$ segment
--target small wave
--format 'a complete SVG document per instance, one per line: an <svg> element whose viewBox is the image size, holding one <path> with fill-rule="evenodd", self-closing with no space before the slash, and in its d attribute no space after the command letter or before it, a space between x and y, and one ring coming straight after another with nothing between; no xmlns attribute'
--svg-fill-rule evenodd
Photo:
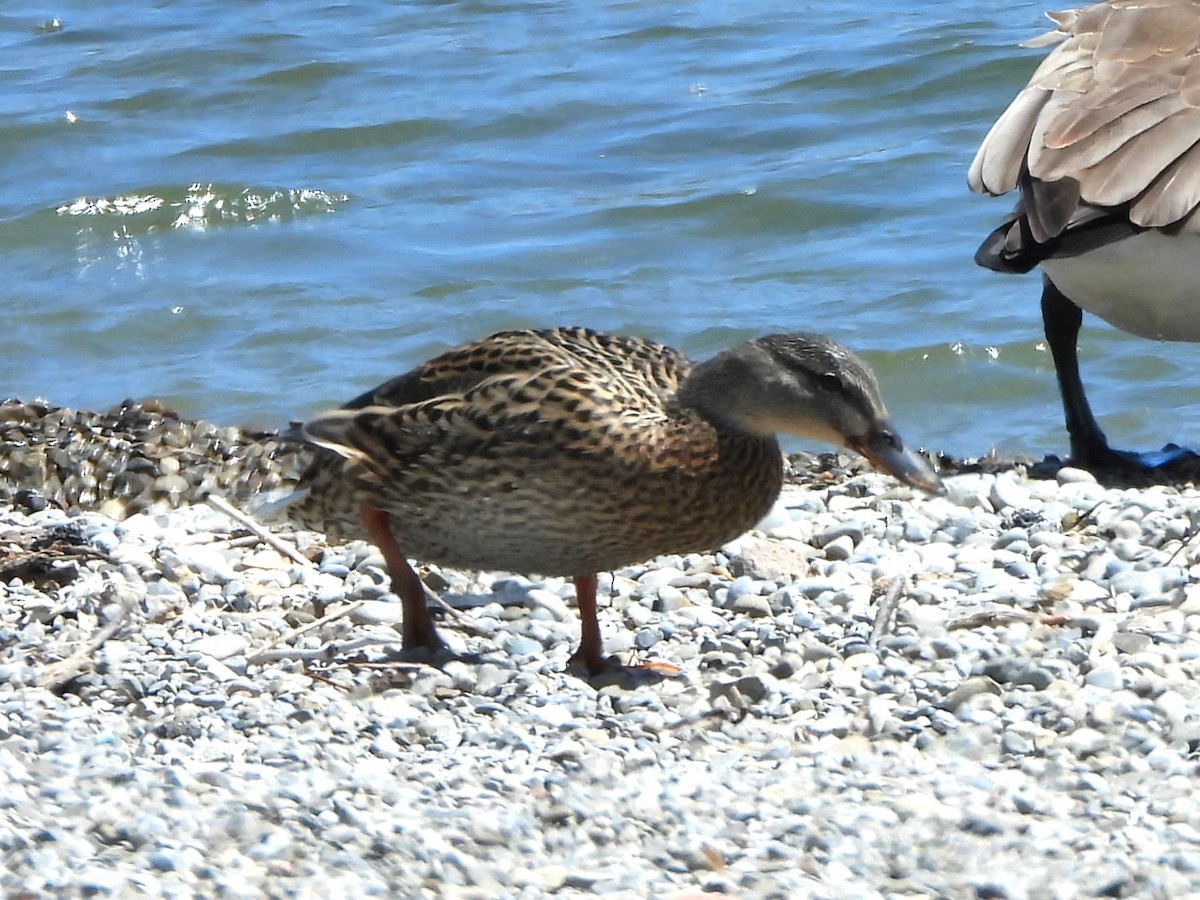
<svg viewBox="0 0 1200 900"><path fill-rule="evenodd" d="M150 195L130 195L111 198L90 199L82 197L69 204L58 207L56 211L61 215L81 216L122 215L136 215L156 210L162 207L164 202L163 198Z"/></svg>
<svg viewBox="0 0 1200 900"><path fill-rule="evenodd" d="M348 195L307 188L282 189L233 188L197 183L172 197L170 192L120 195L106 198L81 198L57 208L58 215L78 217L139 217L135 230L148 231L164 227L204 230L216 225L287 221L311 214L331 213L349 200Z"/></svg>

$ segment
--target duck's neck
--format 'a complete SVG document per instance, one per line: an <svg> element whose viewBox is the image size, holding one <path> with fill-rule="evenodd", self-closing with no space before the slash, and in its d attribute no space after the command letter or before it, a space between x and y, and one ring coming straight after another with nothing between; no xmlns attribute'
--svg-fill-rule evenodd
<svg viewBox="0 0 1200 900"><path fill-rule="evenodd" d="M693 409L710 422L720 428L748 433L761 438L773 438L773 429L756 426L756 412L762 405L764 380L771 363L767 353L752 342L732 348L694 366L678 390L677 399L682 406Z"/></svg>

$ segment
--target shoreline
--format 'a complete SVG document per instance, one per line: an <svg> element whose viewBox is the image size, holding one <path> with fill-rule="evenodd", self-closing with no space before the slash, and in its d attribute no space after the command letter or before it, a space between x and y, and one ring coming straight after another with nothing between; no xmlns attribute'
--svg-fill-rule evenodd
<svg viewBox="0 0 1200 900"><path fill-rule="evenodd" d="M679 664L683 676L647 684L590 684L563 671L580 633L568 582L424 567L421 573L455 612L439 625L455 648L476 655L435 668L396 659L398 613L377 551L362 542L327 547L319 534L279 532L296 559L206 503L143 509L121 519L0 494L0 835L2 895L217 896L679 897L1066 896L1182 896L1200 890L1200 808L1191 803L1200 737L1200 492L1191 487L1106 488L1074 469L1040 481L995 460L951 477L948 497L923 497L838 455L805 459L762 528L713 553L661 558L602 577L600 620L609 651ZM229 431L200 429L203 453L171 437L171 416L145 408L127 418L152 439L94 434L115 460L180 460L176 475L233 470L232 491L286 486L290 462L251 452ZM24 427L0 405L0 444ZM96 485L116 484L121 472L98 457ZM84 447L90 413L62 425Z"/></svg>

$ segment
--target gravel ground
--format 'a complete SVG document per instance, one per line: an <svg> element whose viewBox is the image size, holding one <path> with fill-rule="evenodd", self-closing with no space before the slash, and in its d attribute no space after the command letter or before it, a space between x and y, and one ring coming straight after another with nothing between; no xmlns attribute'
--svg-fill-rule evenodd
<svg viewBox="0 0 1200 900"><path fill-rule="evenodd" d="M602 578L601 624L609 651L682 666L680 678L591 684L564 671L579 632L570 583L436 569L425 574L447 605L442 634L470 658L431 668L397 658L399 605L389 595L381 557L364 543L326 547L320 535L283 532L285 553L213 506L152 504L120 521L74 503L68 513L25 489L0 510L0 896L701 897L1183 897L1200 893L1200 806L1195 799L1200 723L1200 568L1200 492L1190 488L1107 489L1071 468L1046 481L1005 470L952 476L948 497L919 497L882 475L805 469L758 531L712 554L662 558Z"/></svg>

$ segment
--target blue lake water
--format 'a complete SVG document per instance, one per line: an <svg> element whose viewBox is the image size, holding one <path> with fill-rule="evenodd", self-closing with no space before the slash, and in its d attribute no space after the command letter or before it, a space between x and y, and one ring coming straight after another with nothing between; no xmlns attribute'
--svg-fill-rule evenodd
<svg viewBox="0 0 1200 900"><path fill-rule="evenodd" d="M976 144L1045 52L1017 46L1046 28L1042 4L826 0L820 3L486 2L312 4L211 2L103 5L68 0L44 11L0 14L0 259L5 327L0 330L0 394L103 409L125 397L161 397L185 414L230 423L274 426L336 404L450 345L510 326L581 324L655 337L699 357L739 340L777 329L825 331L861 351L877 370L896 421L910 442L959 454L1065 451L1053 366L1042 344L1038 277L1006 278L974 267L973 250L1012 203L970 194L964 178ZM1145 449L1173 438L1200 444L1200 409L1193 386L1200 347L1153 344L1087 318L1082 346L1084 374L1094 406L1115 444Z"/></svg>

